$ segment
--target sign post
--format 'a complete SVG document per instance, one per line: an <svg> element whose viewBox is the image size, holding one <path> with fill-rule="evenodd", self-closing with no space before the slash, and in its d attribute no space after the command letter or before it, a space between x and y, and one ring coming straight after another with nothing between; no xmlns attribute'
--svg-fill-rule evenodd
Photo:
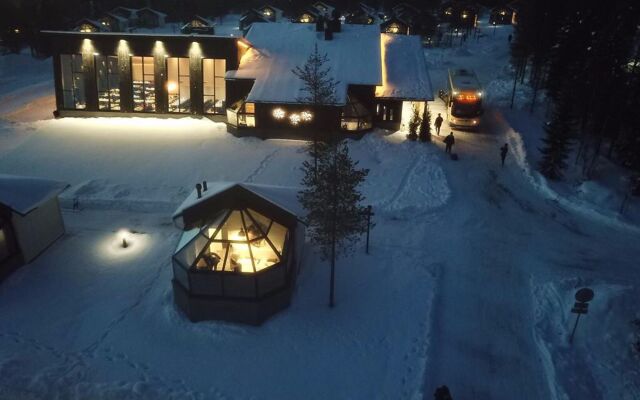
<svg viewBox="0 0 640 400"><path fill-rule="evenodd" d="M589 288L581 288L576 292L575 297L576 302L570 312L577 314L574 326L571 334L569 338L569 344L572 344L573 340L579 321L581 314L588 314L588 302L592 300L594 296L593 290Z"/></svg>

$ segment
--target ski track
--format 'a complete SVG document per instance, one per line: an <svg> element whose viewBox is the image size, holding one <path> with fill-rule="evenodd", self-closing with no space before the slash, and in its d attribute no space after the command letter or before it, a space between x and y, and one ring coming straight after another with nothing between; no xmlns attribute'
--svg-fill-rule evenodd
<svg viewBox="0 0 640 400"><path fill-rule="evenodd" d="M277 148L265 156L258 166L245 180L246 183L253 183L255 178L265 170L270 162L274 157L280 150L280 148Z"/></svg>

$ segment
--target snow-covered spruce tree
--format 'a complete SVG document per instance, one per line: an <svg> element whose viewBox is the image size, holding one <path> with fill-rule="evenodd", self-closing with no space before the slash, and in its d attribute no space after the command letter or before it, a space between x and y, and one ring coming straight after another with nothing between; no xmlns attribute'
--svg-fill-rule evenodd
<svg viewBox="0 0 640 400"><path fill-rule="evenodd" d="M427 101L425 103L422 118L421 117L422 122L419 133L419 140L423 142L430 142L432 133L431 130L431 116Z"/></svg>
<svg viewBox="0 0 640 400"><path fill-rule="evenodd" d="M338 82L331 75L331 68L327 64L329 61L327 54L320 54L316 43L313 53L310 54L304 65L295 67L292 71L304 84L300 91L304 93L298 98L298 101L316 106L331 105L336 103L335 93ZM308 153L314 160L314 168L317 168L318 159L324 147L319 145L319 140L317 132L314 132L313 141L308 149Z"/></svg>
<svg viewBox="0 0 640 400"><path fill-rule="evenodd" d="M413 141L417 140L418 136L417 133L421 123L421 119L419 111L417 107L412 107L412 114L411 118L408 123L409 133L407 136L408 139Z"/></svg>
<svg viewBox="0 0 640 400"><path fill-rule="evenodd" d="M325 150L319 153L317 168L308 161L304 161L302 168L304 175L302 182L304 189L299 192L298 197L307 212L308 233L312 243L320 248L322 259L331 261L329 306L334 307L335 266L337 259L341 256L351 252L360 235L366 230L366 208L362 204L364 198L358 188L364 181L368 173L367 169L358 169L358 163L350 158L348 148L344 141L326 146Z"/></svg>
<svg viewBox="0 0 640 400"><path fill-rule="evenodd" d="M562 179L564 171L567 165L566 161L569 155L571 148L571 140L574 127L571 106L571 100L566 92L560 102L555 105L551 120L545 126L546 136L542 139L544 146L540 149L542 156L538 166L541 173L548 178L554 180L558 180Z"/></svg>

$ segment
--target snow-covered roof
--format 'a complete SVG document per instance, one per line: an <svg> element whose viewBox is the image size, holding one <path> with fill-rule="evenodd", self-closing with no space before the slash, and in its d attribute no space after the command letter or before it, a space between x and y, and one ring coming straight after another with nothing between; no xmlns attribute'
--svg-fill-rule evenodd
<svg viewBox="0 0 640 400"><path fill-rule="evenodd" d="M195 190L186 198L173 214L174 219L179 218L185 210L205 202L234 187L238 186L246 190L255 194L292 215L293 217L300 218L306 214L297 197L299 188L248 183L226 182L207 182L208 190L203 192L201 198L197 198L197 191Z"/></svg>
<svg viewBox="0 0 640 400"><path fill-rule="evenodd" d="M140 9L136 12L139 13L144 11L149 12L150 12L160 17L165 17L168 15L164 13L157 10L153 9L149 7L145 7L145 8Z"/></svg>
<svg viewBox="0 0 640 400"><path fill-rule="evenodd" d="M377 87L375 96L381 98L390 98L408 100L433 100L433 89L426 63L421 41L419 36L389 34L383 33L381 37L383 48L384 65L383 74L383 84Z"/></svg>
<svg viewBox="0 0 640 400"><path fill-rule="evenodd" d="M100 19L105 19L103 18L109 17L117 20L121 22L127 22L128 20L128 19L120 15L112 13L113 12L105 12Z"/></svg>
<svg viewBox="0 0 640 400"><path fill-rule="evenodd" d="M19 214L24 215L35 209L48 200L56 196L70 185L62 182L39 178L0 174L0 203L8 207Z"/></svg>
<svg viewBox="0 0 640 400"><path fill-rule="evenodd" d="M327 53L332 77L339 82L336 88L336 102L341 105L346 103L347 85L380 85L382 81L380 47L380 33L377 26L355 25L342 25L342 32L333 33L333 40L324 40L324 32L316 32L314 24L279 23L253 24L246 37L252 46L241 59L238 71L227 71L227 79L254 79L255 83L247 97L247 101L274 103L299 103L298 99L304 96L303 83L292 71L296 66L303 66L316 44L321 54Z"/></svg>

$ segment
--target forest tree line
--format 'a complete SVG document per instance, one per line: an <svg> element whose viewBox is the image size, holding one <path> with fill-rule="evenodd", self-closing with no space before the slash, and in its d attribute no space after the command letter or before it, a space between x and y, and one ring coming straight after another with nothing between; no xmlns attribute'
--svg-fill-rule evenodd
<svg viewBox="0 0 640 400"><path fill-rule="evenodd" d="M533 89L532 110L541 92L545 94L549 109L539 168L544 175L552 179L561 179L570 163L578 165L586 179L593 175L600 160L604 157L640 173L640 4L635 0L620 0L609 2L598 0L569 0L565 1L543 0L529 0L522 3L512 45L512 63L515 68L515 85L518 81L528 83Z"/></svg>

